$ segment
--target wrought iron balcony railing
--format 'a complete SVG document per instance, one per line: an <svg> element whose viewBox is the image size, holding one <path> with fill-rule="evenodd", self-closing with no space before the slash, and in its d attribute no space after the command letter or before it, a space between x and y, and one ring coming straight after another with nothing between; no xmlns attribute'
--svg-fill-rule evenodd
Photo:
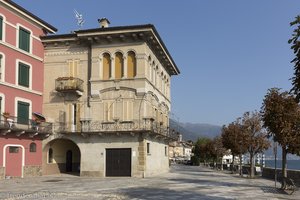
<svg viewBox="0 0 300 200"><path fill-rule="evenodd" d="M32 134L36 135L41 134L47 135L52 133L52 123L44 122L39 122L35 120L18 118L19 117L14 117L10 116L9 118L1 117L0 124L0 134L5 135L9 133L11 134L16 133L19 137L19 135L27 133L32 135Z"/></svg>
<svg viewBox="0 0 300 200"><path fill-rule="evenodd" d="M61 92L69 92L78 91L83 92L83 83L84 81L78 78L72 77L60 77L55 80L55 87L56 91Z"/></svg>
<svg viewBox="0 0 300 200"><path fill-rule="evenodd" d="M151 119L144 119L140 121L136 120L132 121L113 121L109 122L97 121L89 119L84 119L86 120L81 120L81 124L73 125L69 123L59 123L55 128L56 132L68 132L93 133L111 133L115 132L119 133L124 132L132 132L130 133L146 131L144 132L150 132L166 136L174 136L172 135L174 134L170 133L169 127L167 127L160 123L156 122Z"/></svg>

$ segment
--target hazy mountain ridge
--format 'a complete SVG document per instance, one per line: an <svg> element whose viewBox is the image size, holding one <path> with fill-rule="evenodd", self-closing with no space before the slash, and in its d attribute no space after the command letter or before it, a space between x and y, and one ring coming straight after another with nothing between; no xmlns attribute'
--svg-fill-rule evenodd
<svg viewBox="0 0 300 200"><path fill-rule="evenodd" d="M203 123L183 123L177 122L171 119L170 122L170 129L174 129L181 133L183 135L183 139L186 140L190 140L195 141L200 137L204 137L213 138L216 136L221 134L221 126L214 125Z"/></svg>
<svg viewBox="0 0 300 200"><path fill-rule="evenodd" d="M216 136L221 135L221 131L222 127L220 126L203 123L179 123L171 119L170 122L170 129L179 130L179 131L183 136L183 140L187 141L188 140L196 141L199 137L204 137L213 138ZM265 151L266 159L270 159L270 160L274 159L274 153L273 146L272 146L267 150ZM277 159L280 160L282 159L282 150L280 146L281 145L278 145L277 152ZM300 158L299 156L288 154L287 157L290 160L299 160ZM273 144L272 140L271 142L270 140L271 144Z"/></svg>

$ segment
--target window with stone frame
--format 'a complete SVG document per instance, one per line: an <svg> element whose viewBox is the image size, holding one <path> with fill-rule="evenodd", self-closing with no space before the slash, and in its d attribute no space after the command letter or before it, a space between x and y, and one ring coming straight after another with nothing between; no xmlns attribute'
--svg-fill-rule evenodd
<svg viewBox="0 0 300 200"><path fill-rule="evenodd" d="M24 86L25 87L29 87L30 85L30 66L25 64L21 62L19 62L18 67L18 85Z"/></svg>
<svg viewBox="0 0 300 200"><path fill-rule="evenodd" d="M19 29L19 48L25 51L30 52L30 31L27 30L21 27Z"/></svg>
<svg viewBox="0 0 300 200"><path fill-rule="evenodd" d="M3 17L0 16L0 40L3 40Z"/></svg>

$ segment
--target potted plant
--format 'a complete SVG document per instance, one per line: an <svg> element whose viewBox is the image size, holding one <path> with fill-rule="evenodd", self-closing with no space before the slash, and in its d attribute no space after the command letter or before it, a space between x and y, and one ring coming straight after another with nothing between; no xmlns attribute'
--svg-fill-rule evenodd
<svg viewBox="0 0 300 200"><path fill-rule="evenodd" d="M9 118L10 117L10 113L8 112L3 112L3 114L2 114L4 118Z"/></svg>

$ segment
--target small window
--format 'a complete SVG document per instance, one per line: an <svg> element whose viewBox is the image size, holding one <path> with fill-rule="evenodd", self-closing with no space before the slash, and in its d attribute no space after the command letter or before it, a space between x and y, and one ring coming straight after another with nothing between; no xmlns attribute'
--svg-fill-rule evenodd
<svg viewBox="0 0 300 200"><path fill-rule="evenodd" d="M36 152L36 143L32 142L30 145L30 152Z"/></svg>
<svg viewBox="0 0 300 200"><path fill-rule="evenodd" d="M48 154L48 163L53 163L53 152L52 148L50 148Z"/></svg>
<svg viewBox="0 0 300 200"><path fill-rule="evenodd" d="M165 156L169 156L168 155L167 149L168 149L166 145L165 148Z"/></svg>
<svg viewBox="0 0 300 200"><path fill-rule="evenodd" d="M11 146L9 148L9 153L18 153L19 151L19 147L15 147Z"/></svg>
<svg viewBox="0 0 300 200"><path fill-rule="evenodd" d="M150 143L147 143L147 154L150 154Z"/></svg>
<svg viewBox="0 0 300 200"><path fill-rule="evenodd" d="M19 32L19 48L25 51L29 52L30 50L30 33L29 31L25 29L20 27Z"/></svg>

